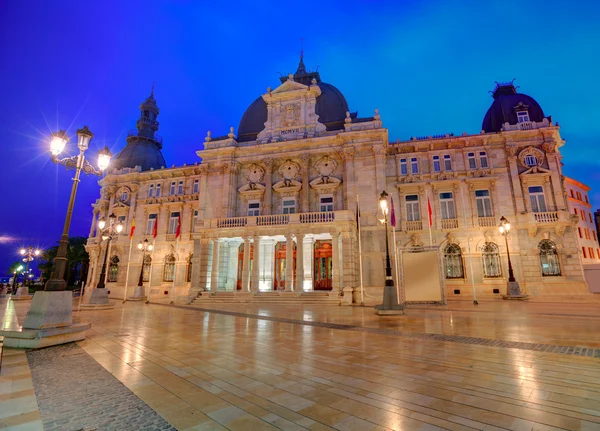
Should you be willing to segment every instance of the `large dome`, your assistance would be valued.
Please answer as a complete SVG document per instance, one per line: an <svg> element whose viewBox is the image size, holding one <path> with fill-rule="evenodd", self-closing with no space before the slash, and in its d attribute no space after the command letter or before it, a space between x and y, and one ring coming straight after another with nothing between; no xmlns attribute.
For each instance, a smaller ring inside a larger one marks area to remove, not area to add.
<svg viewBox="0 0 600 431"><path fill-rule="evenodd" d="M111 169L133 168L137 166L141 167L142 171L153 169L159 169L166 165L165 160L161 152L156 143L142 139L135 139L128 142L127 146L112 159L110 165Z"/></svg>
<svg viewBox="0 0 600 431"><path fill-rule="evenodd" d="M349 110L347 102L344 96L335 86L321 81L320 76L318 72L307 72L301 56L300 63L298 69L294 75L294 81L307 85L312 85L312 80L315 79L321 91L321 95L317 99L315 111L319 118L319 122L325 125L327 130L340 130L344 128L344 122L346 114ZM237 140L241 142L255 140L257 136L265 127L265 123L268 119L267 106L262 97L258 97L247 109L240 122L238 129L238 136ZM281 77L281 82L284 83L287 77Z"/></svg>
<svg viewBox="0 0 600 431"><path fill-rule="evenodd" d="M500 132L504 123L508 123L512 125L517 124L517 111L522 110L528 111L529 121L540 122L545 118L544 113L540 105L531 97L517 92L512 82L497 85L493 93L494 101L488 110L483 120L481 129L487 133L496 132Z"/></svg>

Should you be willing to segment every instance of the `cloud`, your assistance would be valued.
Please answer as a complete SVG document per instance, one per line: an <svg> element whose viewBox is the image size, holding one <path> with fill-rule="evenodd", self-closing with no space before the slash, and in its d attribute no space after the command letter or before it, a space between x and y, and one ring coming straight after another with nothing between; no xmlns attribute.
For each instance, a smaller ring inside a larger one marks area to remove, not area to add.
<svg viewBox="0 0 600 431"><path fill-rule="evenodd" d="M0 235L0 244L5 244L17 241L17 238L12 237L5 235Z"/></svg>

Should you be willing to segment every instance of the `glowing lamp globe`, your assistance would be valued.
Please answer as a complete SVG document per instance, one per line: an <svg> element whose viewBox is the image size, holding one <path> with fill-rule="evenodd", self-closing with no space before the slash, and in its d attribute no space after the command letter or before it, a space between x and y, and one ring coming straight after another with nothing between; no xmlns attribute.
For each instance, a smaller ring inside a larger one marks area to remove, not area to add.
<svg viewBox="0 0 600 431"><path fill-rule="evenodd" d="M59 132L52 133L52 137L50 145L50 149L52 154L56 156L61 153L64 149L68 141L68 138L64 130L57 131Z"/></svg>

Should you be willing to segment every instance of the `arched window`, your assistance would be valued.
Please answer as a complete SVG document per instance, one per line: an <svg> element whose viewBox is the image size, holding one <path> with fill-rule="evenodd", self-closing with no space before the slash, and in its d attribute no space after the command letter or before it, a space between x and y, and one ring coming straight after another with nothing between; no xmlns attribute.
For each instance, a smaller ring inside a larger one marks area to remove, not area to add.
<svg viewBox="0 0 600 431"><path fill-rule="evenodd" d="M448 244L444 250L444 262L445 266L446 278L449 279L464 278L464 272L463 267L462 256L460 247L456 244Z"/></svg>
<svg viewBox="0 0 600 431"><path fill-rule="evenodd" d="M538 247L540 251L540 261L542 273L543 276L561 276L560 268L556 246L552 241L548 240L543 240L539 243Z"/></svg>
<svg viewBox="0 0 600 431"><path fill-rule="evenodd" d="M483 269L484 277L490 278L495 277L501 277L501 269L499 251L498 246L494 243L489 242L484 244L482 248L482 257Z"/></svg>
<svg viewBox="0 0 600 431"><path fill-rule="evenodd" d="M150 256L145 256L143 266L143 282L148 282L150 277L151 265L152 260Z"/></svg>
<svg viewBox="0 0 600 431"><path fill-rule="evenodd" d="M116 256L112 256L110 259L109 269L108 273L108 277L107 281L110 282L116 282L117 280L118 272L118 268L119 258Z"/></svg>
<svg viewBox="0 0 600 431"><path fill-rule="evenodd" d="M538 160L536 156L531 154L527 154L524 159L526 166L531 167L537 166L538 164Z"/></svg>
<svg viewBox="0 0 600 431"><path fill-rule="evenodd" d="M165 258L163 278L163 281L167 282L171 282L174 280L175 268L175 263L176 259L175 259L174 255L170 254L165 257Z"/></svg>
<svg viewBox="0 0 600 431"><path fill-rule="evenodd" d="M193 254L190 254L187 261L186 281L189 282L191 282L192 276L192 264Z"/></svg>

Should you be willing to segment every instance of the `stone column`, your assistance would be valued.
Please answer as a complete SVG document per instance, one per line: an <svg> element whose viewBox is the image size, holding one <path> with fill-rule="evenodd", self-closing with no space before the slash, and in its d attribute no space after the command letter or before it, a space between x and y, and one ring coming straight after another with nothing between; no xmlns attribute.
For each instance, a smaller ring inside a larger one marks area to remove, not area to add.
<svg viewBox="0 0 600 431"><path fill-rule="evenodd" d="M227 217L233 217L237 216L237 181L238 173L240 169L240 163L233 161L229 163L229 174L230 178L229 183L229 190L225 190L224 189L225 193L229 193Z"/></svg>
<svg viewBox="0 0 600 431"><path fill-rule="evenodd" d="M230 174L230 167L229 163L224 163L220 169L221 179L221 208L216 215L219 217L229 217L229 204L230 196L229 192L231 175Z"/></svg>
<svg viewBox="0 0 600 431"><path fill-rule="evenodd" d="M264 211L261 210L262 214L268 215L272 214L272 177L273 159L264 159L265 169L265 190L263 208L264 206Z"/></svg>
<svg viewBox="0 0 600 431"><path fill-rule="evenodd" d="M159 210L157 232L157 238L162 238L163 240L166 238L166 234L168 230L168 227L170 215L169 207L165 205L161 205Z"/></svg>
<svg viewBox="0 0 600 431"><path fill-rule="evenodd" d="M304 247L303 247L305 234L297 234L296 237L296 290L302 292L304 289Z"/></svg>
<svg viewBox="0 0 600 431"><path fill-rule="evenodd" d="M94 235L94 231L96 227L98 212L95 208L93 211L93 217L91 227L90 226L89 238L93 238Z"/></svg>
<svg viewBox="0 0 600 431"><path fill-rule="evenodd" d="M206 208L207 188L208 164L201 164L198 169L198 171L200 174L199 184L198 201L198 217L197 221L199 225L204 226L204 220L206 217Z"/></svg>
<svg viewBox="0 0 600 431"><path fill-rule="evenodd" d="M314 290L314 273L313 275L314 267L314 245L315 239L311 236L305 236L303 241L304 259L304 281L307 288L306 290Z"/></svg>
<svg viewBox="0 0 600 431"><path fill-rule="evenodd" d="M521 182L519 176L517 162L516 152L517 148L509 145L505 149L505 150L509 164L509 178L512 184L512 190L514 198L515 204L515 213L519 214L525 211L523 193Z"/></svg>
<svg viewBox="0 0 600 431"><path fill-rule="evenodd" d="M250 258L251 250L250 241L250 237L244 237L244 253L243 257L242 278L242 292L250 292Z"/></svg>
<svg viewBox="0 0 600 431"><path fill-rule="evenodd" d="M251 289L254 293L259 291L260 276L260 272L261 240L259 235L253 237L254 249L253 253L252 274L252 284Z"/></svg>
<svg viewBox="0 0 600 431"><path fill-rule="evenodd" d="M131 228L131 224L133 220L135 217L135 213L137 209L137 195L139 190L139 186L137 185L132 185L131 188L131 193L130 206L128 215L128 219L129 229Z"/></svg>
<svg viewBox="0 0 600 431"><path fill-rule="evenodd" d="M293 280L293 243L292 234L288 233L286 236L286 272L285 287L285 291L294 291Z"/></svg>
<svg viewBox="0 0 600 431"><path fill-rule="evenodd" d="M356 180L354 176L354 148L343 148L339 153L343 163L343 173L342 175L343 197L342 201L343 205L337 209L351 209L351 205L356 206Z"/></svg>
<svg viewBox="0 0 600 431"><path fill-rule="evenodd" d="M262 259L264 263L263 267L261 269L262 279L266 285L270 286L271 290L273 290L274 284L273 280L274 274L274 254L275 240L270 239L261 238L261 248L262 246L261 256L265 256Z"/></svg>
<svg viewBox="0 0 600 431"><path fill-rule="evenodd" d="M213 252L212 257L211 280L211 291L215 292L219 290L219 239L213 239Z"/></svg>
<svg viewBox="0 0 600 431"><path fill-rule="evenodd" d="M228 241L228 260L227 269L228 267L226 286L226 290L237 291L238 260L239 247L240 243L231 241Z"/></svg>
<svg viewBox="0 0 600 431"><path fill-rule="evenodd" d="M301 202L301 212L305 213L310 212L309 207L309 176L310 154L305 153L300 156L302 173L302 179Z"/></svg>
<svg viewBox="0 0 600 431"><path fill-rule="evenodd" d="M372 150L374 154L375 161L376 187L376 195L379 195L386 187L385 165L385 161L386 149L384 144L377 144L372 146Z"/></svg>
<svg viewBox="0 0 600 431"><path fill-rule="evenodd" d="M192 260L191 288L190 290L191 294L194 292L206 291L209 284L208 273L210 258L209 252L210 240L207 238L194 239L194 252Z"/></svg>
<svg viewBox="0 0 600 431"><path fill-rule="evenodd" d="M339 240L339 235L337 232L333 232L332 234L332 289L335 293L340 290L340 263Z"/></svg>

